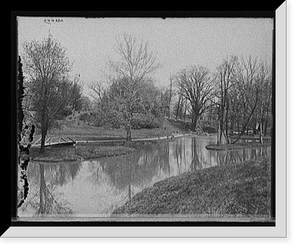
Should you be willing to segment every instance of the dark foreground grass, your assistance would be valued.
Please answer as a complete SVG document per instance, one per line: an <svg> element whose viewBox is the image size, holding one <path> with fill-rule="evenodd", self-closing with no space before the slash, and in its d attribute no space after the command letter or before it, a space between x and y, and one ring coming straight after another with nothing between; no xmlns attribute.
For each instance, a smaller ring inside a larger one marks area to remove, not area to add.
<svg viewBox="0 0 300 251"><path fill-rule="evenodd" d="M150 215L154 216L171 215L194 215L206 217L231 217L270 218L271 193L270 162L269 158L262 158L256 161L252 161L226 166L218 166L169 178L159 182L137 194L129 201L124 205L113 212L112 217L125 216L145 216Z"/></svg>

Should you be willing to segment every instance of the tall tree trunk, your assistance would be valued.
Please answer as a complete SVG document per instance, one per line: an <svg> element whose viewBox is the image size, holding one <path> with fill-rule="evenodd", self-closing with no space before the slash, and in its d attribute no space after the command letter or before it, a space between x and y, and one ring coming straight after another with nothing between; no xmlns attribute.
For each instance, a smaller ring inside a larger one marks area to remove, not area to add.
<svg viewBox="0 0 300 251"><path fill-rule="evenodd" d="M238 137L234 142L231 143L234 144L239 141L242 136L243 136L246 129L247 128L250 121L256 108L256 104L255 106L252 110L246 122L243 127L241 132ZM247 130L248 132L248 129Z"/></svg>
<svg viewBox="0 0 300 251"><path fill-rule="evenodd" d="M41 142L40 153L44 153L45 151L45 141L47 133L48 127L48 117L47 112L46 101L44 101L42 113L41 130Z"/></svg>
<svg viewBox="0 0 300 251"><path fill-rule="evenodd" d="M127 123L125 127L126 129L126 140L127 142L131 142L132 138L131 130L133 118L132 106L131 108L132 103L129 103L128 106L129 109L127 110L126 115L126 123Z"/></svg>
<svg viewBox="0 0 300 251"><path fill-rule="evenodd" d="M259 116L258 120L259 122L259 143L262 144L263 144L263 137L262 139L263 131L263 116L264 112L262 100L264 99L263 94L263 81L261 81L260 86L260 95L261 103L259 105Z"/></svg>
<svg viewBox="0 0 300 251"><path fill-rule="evenodd" d="M269 120L268 118L269 114L268 110L267 109L266 115L266 119L264 129L264 136L268 135L267 134L267 128Z"/></svg>
<svg viewBox="0 0 300 251"><path fill-rule="evenodd" d="M176 109L175 119L177 120L178 118L180 107L181 98L179 98Z"/></svg>
<svg viewBox="0 0 300 251"><path fill-rule="evenodd" d="M221 136L222 132L221 134L221 129L220 120L218 124L217 140L217 145L220 145L221 143Z"/></svg>
<svg viewBox="0 0 300 251"><path fill-rule="evenodd" d="M231 142L228 131L228 129L226 129L226 138L225 136L227 144L230 144Z"/></svg>
<svg viewBox="0 0 300 251"><path fill-rule="evenodd" d="M220 145L225 143L225 140L223 139L226 139L225 134L223 127L220 122L219 120L218 130L217 139L217 145Z"/></svg>
<svg viewBox="0 0 300 251"><path fill-rule="evenodd" d="M226 123L225 124L225 136L227 144L231 143L230 142L229 135L229 129L228 131L229 127L229 124L228 126L229 122L228 115L228 110L226 113L226 118L225 119Z"/></svg>
<svg viewBox="0 0 300 251"><path fill-rule="evenodd" d="M40 153L44 153L45 151L45 143L47 132L46 128L42 128L41 137L41 142Z"/></svg>
<svg viewBox="0 0 300 251"><path fill-rule="evenodd" d="M234 130L234 126L235 122L234 116L231 116L231 123L230 124L231 132L233 135Z"/></svg>
<svg viewBox="0 0 300 251"><path fill-rule="evenodd" d="M263 144L263 137L262 139L263 131L263 110L261 105L260 110L260 119L259 123L260 121L259 128L259 137L260 135L259 140L260 144Z"/></svg>
<svg viewBox="0 0 300 251"><path fill-rule="evenodd" d="M45 151L45 143L48 127L47 122L48 124L47 117L46 113L43 113L42 117L41 132L41 144L40 153L44 153Z"/></svg>
<svg viewBox="0 0 300 251"><path fill-rule="evenodd" d="M253 133L255 136L257 133L257 128L256 130L257 126L256 127L257 123L257 119L256 116L253 122L254 127L253 125L252 127Z"/></svg>
<svg viewBox="0 0 300 251"><path fill-rule="evenodd" d="M187 107L185 102L184 109L183 118L184 122L186 119L186 115Z"/></svg>
<svg viewBox="0 0 300 251"><path fill-rule="evenodd" d="M192 131L195 131L196 129L198 117L198 114L196 113L193 114L192 125Z"/></svg>
<svg viewBox="0 0 300 251"><path fill-rule="evenodd" d="M262 129L263 129L263 125L262 120L259 127L261 127L259 129L260 137L259 138L260 144L263 144L263 137L262 139L263 134Z"/></svg>
<svg viewBox="0 0 300 251"><path fill-rule="evenodd" d="M169 108L168 113L168 118L172 117L171 116L171 107L172 93L173 81L172 83L172 78L170 75L170 88L169 93L168 108Z"/></svg>
<svg viewBox="0 0 300 251"><path fill-rule="evenodd" d="M127 142L131 142L132 138L131 131L131 123L128 123L126 127L126 140Z"/></svg>

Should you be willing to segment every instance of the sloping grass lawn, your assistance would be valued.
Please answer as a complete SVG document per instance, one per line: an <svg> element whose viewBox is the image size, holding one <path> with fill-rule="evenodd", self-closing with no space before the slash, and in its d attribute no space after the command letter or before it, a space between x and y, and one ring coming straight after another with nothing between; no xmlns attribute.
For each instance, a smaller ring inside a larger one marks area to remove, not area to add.
<svg viewBox="0 0 300 251"><path fill-rule="evenodd" d="M271 191L271 166L269 157L259 159L259 160L224 166L217 166L184 174L166 179L156 183L151 188L147 188L137 194L129 201L124 205L113 212L112 217L122 216L143 216L180 215L195 215L199 217L228 218L236 217L247 218L261 218L270 219Z"/></svg>
<svg viewBox="0 0 300 251"><path fill-rule="evenodd" d="M60 129L52 130L47 133L47 137L71 137L74 141L83 140L98 140L117 139L121 140L126 138L126 130L122 128L118 129L114 128L96 127L82 123L80 125L72 123L63 125ZM163 123L162 127L158 128L146 129L132 129L132 139L157 137L170 136L173 132L182 133L187 133L189 130L189 122L177 121L170 119L165 119ZM34 138L34 142L42 136L38 133L35 133Z"/></svg>
<svg viewBox="0 0 300 251"><path fill-rule="evenodd" d="M130 153L136 150L130 147L126 147L122 145L108 146L93 144L88 142L84 145L80 144L75 147L77 148L72 147L46 148L44 154L39 154L39 148L31 148L30 153L31 158L36 161L49 161L47 162L56 161L72 161L118 155ZM53 130L48 133L46 138L52 137L57 141L59 136L66 139L70 138L75 141L87 141L112 140L126 140L126 130L122 129L97 127L82 123L82 124L69 123L62 126L62 129ZM146 129L132 130L132 138L135 139L151 138L156 137L171 136L173 132L181 133L186 132L187 125L183 122L166 119L162 127L160 128ZM38 133L34 135L33 143L36 141L42 136Z"/></svg>
<svg viewBox="0 0 300 251"><path fill-rule="evenodd" d="M47 134L47 138L52 137L71 137L74 141L85 140L107 140L111 139L120 140L126 140L126 129L111 129L107 128L97 127L86 125L73 126L65 127L59 130L55 130L51 131ZM151 129L146 129L132 130L132 139L143 138L150 138L155 137L170 136L172 132L163 128L155 128ZM42 136L38 133L34 135L34 142Z"/></svg>

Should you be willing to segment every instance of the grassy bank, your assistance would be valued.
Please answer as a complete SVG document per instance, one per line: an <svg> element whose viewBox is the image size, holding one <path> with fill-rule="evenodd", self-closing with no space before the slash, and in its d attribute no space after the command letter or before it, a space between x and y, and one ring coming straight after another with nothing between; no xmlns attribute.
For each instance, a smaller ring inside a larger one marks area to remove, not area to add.
<svg viewBox="0 0 300 251"><path fill-rule="evenodd" d="M196 215L206 217L240 217L269 218L270 214L270 207L271 185L270 171L271 167L269 158L263 158L259 160L224 166L218 166L172 177L156 183L150 188L145 189L136 195L124 205L114 211L112 217L116 217L120 215L142 216L157 215Z"/></svg>
<svg viewBox="0 0 300 251"><path fill-rule="evenodd" d="M263 145L258 142L248 142L232 144L223 144L219 145L215 144L208 145L207 144L206 149L210 150L214 150L218 151L223 150L236 150L245 148L258 147L266 146L271 145L271 142L269 141L264 141Z"/></svg>
<svg viewBox="0 0 300 251"><path fill-rule="evenodd" d="M85 124L67 124L69 125L64 125L59 129L53 130L48 132L47 137L69 137L76 141L85 140L107 140L112 139L125 140L126 136L126 130L122 128L113 128L97 127ZM132 129L132 138L135 139L148 138L157 137L170 136L174 133L185 133L189 132L189 124L182 121L178 121L166 118L161 128L143 129ZM38 132L34 136L34 142L40 138L41 136Z"/></svg>
<svg viewBox="0 0 300 251"><path fill-rule="evenodd" d="M40 161L56 162L63 161L76 161L86 159L105 157L125 154L134 152L136 150L130 147L126 147L121 144L116 143L116 146L106 146L103 144L95 144L90 142L86 144L80 144L74 147L45 148L45 154L39 154L39 148L31 148L30 153L31 160ZM47 134L47 138L52 137L62 137L66 138L69 137L75 141L87 141L116 140L125 141L126 132L125 129L112 129L92 126L85 124L75 124L69 123L69 124L62 126L61 129L51 131ZM161 128L146 129L132 130L132 139L140 139L157 137L170 136L175 133L187 133L189 127L187 123L180 121L166 119ZM42 136L39 134L35 134L33 143L36 141Z"/></svg>
<svg viewBox="0 0 300 251"><path fill-rule="evenodd" d="M120 155L132 153L132 152L137 151L133 148L122 146L103 146L92 144L94 145L82 145L75 147L65 147L51 148L47 148L44 154L39 153L39 148L31 148L30 153L30 158L35 161L50 162L74 161L79 161L88 159L104 157Z"/></svg>

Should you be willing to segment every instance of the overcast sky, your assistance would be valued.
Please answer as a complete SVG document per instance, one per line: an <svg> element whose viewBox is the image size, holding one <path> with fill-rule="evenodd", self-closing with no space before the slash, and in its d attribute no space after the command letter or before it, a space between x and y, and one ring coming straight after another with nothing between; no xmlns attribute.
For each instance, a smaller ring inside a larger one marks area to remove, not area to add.
<svg viewBox="0 0 300 251"><path fill-rule="evenodd" d="M140 40L148 41L150 49L157 52L157 60L164 65L154 75L157 86L168 86L170 74L174 74L183 68L193 65L205 66L212 71L228 56L232 55L256 57L260 60L267 60L271 65L272 53L272 38L273 20L264 18L169 18L165 19L157 18L58 18L61 22L45 22L46 17L19 17L18 22L18 37L19 53L22 53L22 45L24 41L36 40L41 41L48 36L49 32L56 39L66 48L69 59L74 62L72 74L80 74L80 80L87 85L91 82L103 79L103 70L108 59L116 56L115 50L116 44L115 38L126 33L130 34ZM88 94L86 86L83 93Z"/></svg>

